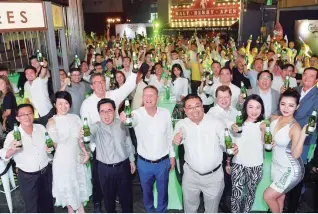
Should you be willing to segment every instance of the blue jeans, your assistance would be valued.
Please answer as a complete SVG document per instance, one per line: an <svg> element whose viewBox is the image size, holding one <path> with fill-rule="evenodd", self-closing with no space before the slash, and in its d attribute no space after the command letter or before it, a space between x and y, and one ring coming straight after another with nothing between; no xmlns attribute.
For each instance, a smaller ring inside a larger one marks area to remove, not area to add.
<svg viewBox="0 0 318 214"><path fill-rule="evenodd" d="M143 192L143 200L145 208L148 213L153 213L155 212L162 213L166 212L168 204L168 185L170 166L170 160L169 158L160 162L156 164L150 163L138 158L137 166L140 178L140 181ZM155 180L158 193L158 205L156 210L154 205L153 188Z"/></svg>

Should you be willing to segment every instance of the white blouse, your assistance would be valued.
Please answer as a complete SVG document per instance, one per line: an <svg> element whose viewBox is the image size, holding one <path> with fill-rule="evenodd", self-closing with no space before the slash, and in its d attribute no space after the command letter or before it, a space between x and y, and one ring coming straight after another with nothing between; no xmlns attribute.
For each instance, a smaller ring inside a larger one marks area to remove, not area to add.
<svg viewBox="0 0 318 214"><path fill-rule="evenodd" d="M188 80L186 78L180 77L173 82L173 84L171 81L170 85L171 91L174 96L175 96L177 101L181 101L181 96L185 96L184 97L188 95Z"/></svg>

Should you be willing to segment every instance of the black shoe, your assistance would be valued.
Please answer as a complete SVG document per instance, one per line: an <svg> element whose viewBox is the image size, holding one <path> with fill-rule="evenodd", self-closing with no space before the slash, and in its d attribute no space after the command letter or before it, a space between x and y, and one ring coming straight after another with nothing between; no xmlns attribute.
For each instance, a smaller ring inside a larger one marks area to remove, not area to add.
<svg viewBox="0 0 318 214"><path fill-rule="evenodd" d="M95 203L94 204L94 213L102 213L101 208L101 203L99 202Z"/></svg>

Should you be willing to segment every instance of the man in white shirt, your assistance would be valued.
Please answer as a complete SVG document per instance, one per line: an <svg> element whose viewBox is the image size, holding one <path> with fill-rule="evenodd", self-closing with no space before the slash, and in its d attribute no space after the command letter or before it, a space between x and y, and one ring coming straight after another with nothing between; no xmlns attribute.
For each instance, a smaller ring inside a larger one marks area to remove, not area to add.
<svg viewBox="0 0 318 214"><path fill-rule="evenodd" d="M271 87L272 88L277 91L282 93L283 92L286 90L284 86L284 82L287 76L289 77L289 87L292 88L297 87L297 82L295 78L291 76L294 71L294 65L290 64L284 64L281 69L281 74L278 76L274 75Z"/></svg>
<svg viewBox="0 0 318 214"><path fill-rule="evenodd" d="M247 74L248 75L244 75L250 80L251 86L252 88L256 87L257 83L257 76L259 72L263 71L263 59L261 58L256 58L253 63L252 66L253 64L253 70L249 70Z"/></svg>
<svg viewBox="0 0 318 214"><path fill-rule="evenodd" d="M101 73L95 73L91 75L90 80L91 87L94 91L93 94L83 101L80 111L81 119L87 118L88 125L90 126L95 123L100 121L100 116L98 112L97 105L100 100L104 98L110 98L115 102L117 110L122 101L135 89L136 83L136 74L132 73L126 80L123 86L116 90L108 91L106 93L106 83L105 76ZM103 197L101 191L97 167L97 163L96 159L95 152L92 163L93 177L93 193L94 211L101 212L101 202ZM116 112L117 116L119 114Z"/></svg>
<svg viewBox="0 0 318 214"><path fill-rule="evenodd" d="M184 209L185 213L196 213L200 203L200 193L203 192L205 209L205 213L214 213L218 212L218 208L224 187L224 177L221 165L223 157L223 151L225 151L224 138L224 132L226 125L220 119L204 114L204 111L201 99L196 95L188 95L184 100L184 107L187 118L179 121L176 125L174 133L174 143L177 145L184 144L185 154L184 174L183 177L182 185L184 204ZM234 153L237 154L237 146L233 144Z"/></svg>
<svg viewBox="0 0 318 214"><path fill-rule="evenodd" d="M137 146L138 159L137 164L141 184L143 192L143 200L147 213L153 213L155 212L162 213L166 212L168 204L168 190L169 170L175 168L175 154L172 142L172 137L173 131L170 112L166 109L157 107L157 103L159 99L157 87L152 86L146 86L143 91L143 100L144 106L132 112L133 121L132 122L136 135L138 143ZM158 205L156 210L154 206L153 187L155 180L158 193ZM126 116L123 111L120 116L122 122L126 121Z"/></svg>
<svg viewBox="0 0 318 214"><path fill-rule="evenodd" d="M45 126L47 123L49 118L51 118L54 114L51 101L50 100L48 91L47 62L43 62L45 63L40 72L38 78L36 75L36 69L32 66L27 66L24 71L27 81L24 85L24 98L29 100L32 104L34 107L37 113L34 118L38 118L35 122Z"/></svg>
<svg viewBox="0 0 318 214"><path fill-rule="evenodd" d="M219 62L215 61L214 60L212 64L213 78L213 82L214 84L218 84L220 82L219 77L221 69L221 64Z"/></svg>
<svg viewBox="0 0 318 214"><path fill-rule="evenodd" d="M21 141L19 142L14 140L13 131L9 132L5 141L3 148L0 153L0 157L4 160L8 160L13 158L16 163L17 168L19 168L18 179L19 188L23 198L27 213L50 213L54 212L52 190L52 168L49 162L49 157L46 151L46 140L45 136L46 128L39 124L33 124L34 118L34 107L30 104L22 104L17 107L17 121L20 122L19 130L21 134Z"/></svg>
<svg viewBox="0 0 318 214"><path fill-rule="evenodd" d="M150 77L149 85L151 85L155 86L158 90L159 92L164 90L165 82L167 80L162 78L163 69L161 64L160 63L156 63L154 67L155 67L155 74L152 74Z"/></svg>
<svg viewBox="0 0 318 214"><path fill-rule="evenodd" d="M125 75L126 78L130 77L129 76L132 72L132 66L130 57L126 56L127 57L123 57L123 68L121 70Z"/></svg>
<svg viewBox="0 0 318 214"><path fill-rule="evenodd" d="M225 67L221 69L220 74L220 82L212 85L209 91L207 91L205 92L213 96L213 97L215 101L216 94L216 92L215 94L217 88L222 85L228 86L231 90L232 94L231 103L232 107L235 107L239 97L240 93L240 88L239 88L235 85L231 83L232 79L232 72L229 68L225 68Z"/></svg>
<svg viewBox="0 0 318 214"><path fill-rule="evenodd" d="M236 120L236 115L237 117L238 113L237 109L231 106L231 95L232 97L231 89L227 86L222 85L217 88L216 93L216 105L210 109L208 113L207 114L218 118L224 122L230 131L231 127Z"/></svg>

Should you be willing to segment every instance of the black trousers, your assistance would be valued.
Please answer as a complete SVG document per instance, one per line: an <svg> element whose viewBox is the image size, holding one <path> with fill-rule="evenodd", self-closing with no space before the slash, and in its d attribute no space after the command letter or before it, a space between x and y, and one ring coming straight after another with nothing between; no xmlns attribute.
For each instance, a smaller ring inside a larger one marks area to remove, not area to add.
<svg viewBox="0 0 318 214"><path fill-rule="evenodd" d="M307 165L305 165L305 174L303 180L297 185L288 193L287 192L288 200L288 208L287 212L290 213L294 213L296 212L299 205L301 193L303 188L304 184L309 183L314 183L313 196L314 200L317 200L318 196L318 174L314 174L310 172L311 168L311 166ZM318 212L318 203L315 203L314 206L315 206L314 209L315 212Z"/></svg>
<svg viewBox="0 0 318 214"><path fill-rule="evenodd" d="M197 94L198 87L201 85L201 81L197 81L191 80L191 93L193 94Z"/></svg>
<svg viewBox="0 0 318 214"><path fill-rule="evenodd" d="M92 178L93 194L93 203L101 203L102 199L103 199L103 195L101 189L99 178L98 167L98 161L96 159L96 149L93 153L92 166ZM106 203L105 201L104 203Z"/></svg>
<svg viewBox="0 0 318 214"><path fill-rule="evenodd" d="M103 193L106 212L111 213L115 213L116 204L115 200L118 193L119 199L119 203L121 204L122 212L125 213L132 213L133 211L132 187L132 182L130 168L130 163L128 158L123 163L118 166L112 167L105 164L101 162L98 162L98 168L100 184Z"/></svg>
<svg viewBox="0 0 318 214"><path fill-rule="evenodd" d="M53 213L54 211L53 203L52 188L52 168L51 164L47 164L49 165L43 170L36 173L32 174L19 170L18 177L18 182L22 196L23 197L27 213Z"/></svg>

